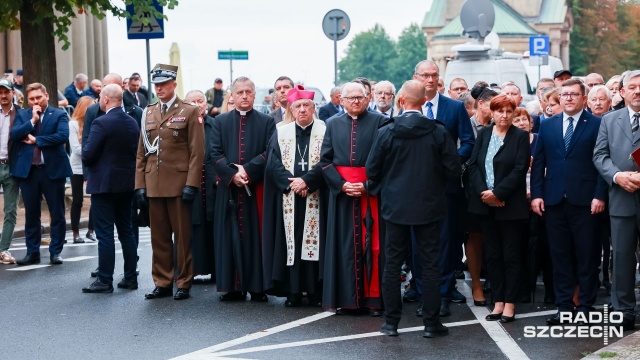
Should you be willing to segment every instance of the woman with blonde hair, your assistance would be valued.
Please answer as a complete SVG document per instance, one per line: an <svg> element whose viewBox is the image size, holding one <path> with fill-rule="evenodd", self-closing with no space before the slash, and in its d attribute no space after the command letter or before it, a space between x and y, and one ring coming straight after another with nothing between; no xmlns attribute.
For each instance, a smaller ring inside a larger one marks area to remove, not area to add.
<svg viewBox="0 0 640 360"><path fill-rule="evenodd" d="M222 104L220 113L225 113L231 111L235 109L235 106L233 98L231 96L231 92L227 92L224 96L224 99Z"/></svg>
<svg viewBox="0 0 640 360"><path fill-rule="evenodd" d="M71 179L72 199L72 203L70 211L71 224L73 235L73 243L84 243L84 239L79 236L79 222L83 202L84 192L83 186L84 182L82 163L82 134L85 116L88 107L94 103L94 99L88 96L83 96L78 100L69 124L69 142L71 150L70 161L73 173ZM87 237L93 240L93 228L90 214L89 219Z"/></svg>

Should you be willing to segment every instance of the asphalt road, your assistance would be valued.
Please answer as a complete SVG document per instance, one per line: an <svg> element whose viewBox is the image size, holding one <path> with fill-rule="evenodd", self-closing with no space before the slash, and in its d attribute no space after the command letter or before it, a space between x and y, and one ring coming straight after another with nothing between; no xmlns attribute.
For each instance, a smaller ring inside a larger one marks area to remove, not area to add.
<svg viewBox="0 0 640 360"><path fill-rule="evenodd" d="M545 326L545 321L556 309L540 302L516 305L517 321L504 325L483 320L489 309L468 304L451 304L452 316L442 320L450 329L450 336L428 340L421 337L421 320L413 315L418 304L405 304L400 336L392 339L377 332L383 320L366 316L344 316L310 307L284 308L284 298L269 297L269 303L221 303L213 285L193 285L191 299L176 302L171 298L144 300L144 293L153 289L151 274L151 251L148 228L141 233L139 290L116 289L113 294L83 294L81 288L91 283L90 272L97 267L97 243L67 244L62 254L65 261L63 265L49 266L47 248L42 248L42 267L17 267L13 265L0 265L0 358L7 359L192 359L441 359L578 359L605 346L602 338L525 338L524 326ZM24 239L15 239L10 252L18 259L25 255ZM122 278L122 258L117 255L114 283ZM458 281L458 288L470 299L470 291L465 281ZM606 295L601 288L598 304L609 303ZM537 301L543 301L542 286L538 286Z"/></svg>

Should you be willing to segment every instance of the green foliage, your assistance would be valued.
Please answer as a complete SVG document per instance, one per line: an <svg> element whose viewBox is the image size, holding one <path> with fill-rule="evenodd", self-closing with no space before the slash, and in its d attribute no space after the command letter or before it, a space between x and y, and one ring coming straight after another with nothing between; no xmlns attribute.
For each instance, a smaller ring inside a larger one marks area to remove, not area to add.
<svg viewBox="0 0 640 360"><path fill-rule="evenodd" d="M605 351L597 354L601 357L599 358L612 358L617 356L617 354L618 353Z"/></svg>
<svg viewBox="0 0 640 360"><path fill-rule="evenodd" d="M50 19L54 26L53 37L64 43L63 49L67 49L70 44L68 35L71 19L84 14L91 14L101 20L108 12L119 18L131 17L134 21L139 20L146 24L150 21L146 18L141 19L136 15L130 15L124 8L113 4L111 0L12 0L8 1L0 1L0 32L20 29L22 20L37 25L42 23L46 19ZM125 5L133 5L139 13L148 12L157 18L166 17L159 13L153 5L153 0L124 0ZM32 8L35 16L28 19L20 19L20 10L24 8ZM172 9L178 5L178 0L158 0L159 5Z"/></svg>
<svg viewBox="0 0 640 360"><path fill-rule="evenodd" d="M346 51L346 55L339 63L339 79L342 83L347 82L357 77L362 76L374 81L389 80L398 88L407 80L412 79L413 69L417 62L426 58L426 38L421 28L416 24L412 24L404 29L397 42L389 36L381 25L377 24L372 29L358 34L351 40Z"/></svg>

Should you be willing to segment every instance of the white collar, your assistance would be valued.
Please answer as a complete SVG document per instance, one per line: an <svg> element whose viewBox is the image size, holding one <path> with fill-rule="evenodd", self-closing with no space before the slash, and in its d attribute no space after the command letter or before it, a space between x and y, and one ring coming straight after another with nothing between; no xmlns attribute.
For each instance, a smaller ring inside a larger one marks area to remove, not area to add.
<svg viewBox="0 0 640 360"><path fill-rule="evenodd" d="M175 101L177 97L177 94L174 93L174 95L170 100L169 102L165 103L161 101L160 100L161 106L165 104L167 105L167 111L169 110Z"/></svg>
<svg viewBox="0 0 640 360"><path fill-rule="evenodd" d="M431 102L432 106L432 108L437 106L439 102L440 93L438 92L436 92L436 94L433 99L426 101L424 107L426 107L426 104L429 102Z"/></svg>
<svg viewBox="0 0 640 360"><path fill-rule="evenodd" d="M627 107L629 114L630 121L633 121L633 117L636 113L640 112L640 111L637 112L632 109L628 106Z"/></svg>
<svg viewBox="0 0 640 360"><path fill-rule="evenodd" d="M581 110L580 112L572 116L570 116L567 114L563 112L563 122L566 121L568 121L568 118L571 117L574 119L576 126L577 124L577 122L580 118L584 110Z"/></svg>
<svg viewBox="0 0 640 360"><path fill-rule="evenodd" d="M314 121L313 119L312 122L309 124L305 126L302 126L297 123L297 122L296 120L296 125L303 130L304 130L313 125Z"/></svg>

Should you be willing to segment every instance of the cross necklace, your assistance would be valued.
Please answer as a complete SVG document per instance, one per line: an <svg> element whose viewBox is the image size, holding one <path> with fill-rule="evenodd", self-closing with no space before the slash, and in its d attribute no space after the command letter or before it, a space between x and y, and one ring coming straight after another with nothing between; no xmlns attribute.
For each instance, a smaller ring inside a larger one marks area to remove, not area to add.
<svg viewBox="0 0 640 360"><path fill-rule="evenodd" d="M305 148L303 153L301 154L299 147L299 144L297 144L297 151L301 158L301 161L297 164L301 166L301 170L304 172L305 170L305 166L309 163L305 162L305 157L307 150L308 145L305 145Z"/></svg>

